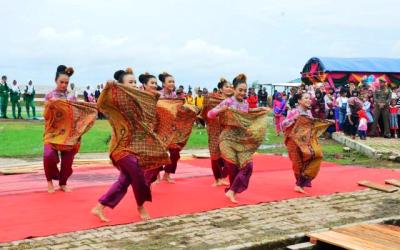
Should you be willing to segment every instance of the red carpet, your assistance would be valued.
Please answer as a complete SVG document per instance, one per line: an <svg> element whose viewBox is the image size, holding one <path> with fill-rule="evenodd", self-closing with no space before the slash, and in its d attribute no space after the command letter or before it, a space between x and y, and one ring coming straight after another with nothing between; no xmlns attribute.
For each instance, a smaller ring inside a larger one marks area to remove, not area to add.
<svg viewBox="0 0 400 250"><path fill-rule="evenodd" d="M99 167L99 168L77 169L71 179L70 185L76 189L71 193L56 192L52 194L42 191L46 185L43 175L32 174L9 176L0 176L0 242L18 240L30 237L45 236L60 233L87 229L110 225L129 223L139 221L132 192L130 191L124 200L113 210L106 210L106 215L113 221L108 224L102 223L88 212L96 203L97 198L106 191L117 175L117 170L110 168ZM200 212L225 207L233 205L225 198L222 186L218 188L211 187L212 180L209 159L195 159L181 161L176 176L177 184L169 184L163 183L153 187L153 202L147 204L148 209L153 218ZM303 196L293 192L294 179L290 164L287 158L275 156L257 155L254 160L255 170L252 177L249 189L238 196L239 205L250 204L301 197ZM354 167L343 167L325 162L319 175L313 183L313 188L309 190L312 196L342 192L348 192L363 189L357 185L357 181L367 179L382 183L387 178L400 178L400 171Z"/></svg>

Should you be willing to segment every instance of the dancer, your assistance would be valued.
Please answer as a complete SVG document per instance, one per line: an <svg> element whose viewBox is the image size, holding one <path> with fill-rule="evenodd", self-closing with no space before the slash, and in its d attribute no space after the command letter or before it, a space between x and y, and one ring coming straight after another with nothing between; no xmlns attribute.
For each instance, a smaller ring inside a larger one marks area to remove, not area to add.
<svg viewBox="0 0 400 250"><path fill-rule="evenodd" d="M72 165L75 155L79 150L80 146L81 136L91 128L97 116L97 110L94 104L76 102L76 97L70 96L67 90L69 80L74 71L73 68L60 65L57 69L55 80L56 84L56 89L48 93L45 97L46 103L44 113L45 124L44 141L44 152L43 157L44 169L48 185L48 192L51 193L55 192L54 186L52 180L59 180L59 184L62 191L67 192L71 191L67 186L67 180L73 174ZM60 161L59 154L61 155L61 166L59 171L57 165Z"/></svg>
<svg viewBox="0 0 400 250"><path fill-rule="evenodd" d="M153 91L143 91L136 88L131 85L122 84L118 82L108 82L101 94L97 104L99 109L107 118L113 129L109 152L111 160L120 172L119 178L100 199L98 203L91 211L94 215L98 216L101 221L106 222L110 221L104 215L105 207L114 208L122 199L125 195L129 186L132 186L136 201L139 214L142 220L149 220L150 216L145 208L144 203L152 200L150 187L145 179L144 171L157 168L161 165L166 164L170 162L166 148L163 143L155 132L156 118L156 106L158 98L158 94ZM126 73L121 72L115 75L115 78L121 79L121 75Z"/></svg>
<svg viewBox="0 0 400 250"><path fill-rule="evenodd" d="M175 100L178 98L174 90L175 88L175 81L173 76L166 72L159 75L159 79L162 83L163 87L160 92L160 99L158 103L158 106L160 110L158 113L163 113L161 110L169 110L169 115L173 115L173 118L167 118L161 117L161 121L159 118L159 122L173 124L170 128L174 128L171 135L169 137L169 142L163 141L168 144L168 149L170 156L171 163L164 166L163 170L165 172L162 179L163 180L169 183L175 183L170 174L175 174L178 162L180 158L180 152L186 144L191 132L198 110L194 105L185 104L185 99L181 99ZM161 181L160 174L157 179L157 182ZM161 128L166 126L160 124Z"/></svg>
<svg viewBox="0 0 400 250"><path fill-rule="evenodd" d="M118 83L132 86L133 87L137 87L137 83L136 78L133 72L133 69L129 67L125 70L119 70L115 72L114 77L114 78Z"/></svg>
<svg viewBox="0 0 400 250"><path fill-rule="evenodd" d="M264 140L266 129L266 115L270 108L262 107L250 109L248 103L244 98L247 91L247 78L244 74L240 74L233 79L234 95L226 99L209 111L207 115L209 119L215 119L218 115L223 128L219 140L219 145L222 157L225 165L228 169L229 175L230 185L226 190L226 195L232 203L237 203L236 194L242 192L247 189L252 172L253 166L252 158L254 153Z"/></svg>
<svg viewBox="0 0 400 250"><path fill-rule="evenodd" d="M318 173L323 156L321 147L318 143L318 138L332 123L326 120L313 119L310 109L311 109L311 98L309 93L300 93L296 98L297 108L291 110L281 125L284 129L285 137L284 141L287 148L289 157L292 162L292 165L296 180L295 191L300 193L307 194L307 192L303 189L306 187L311 187L311 181L315 178Z"/></svg>
<svg viewBox="0 0 400 250"><path fill-rule="evenodd" d="M222 127L219 121L219 116L214 119L209 119L207 116L208 112L215 107L221 102L227 98L231 97L233 93L232 85L225 78L221 78L218 84L218 93L211 93L206 96L201 114L201 115L206 123L206 127L208 135L208 144L211 160L211 164L213 173L215 180L213 186L229 185L229 182L225 179L228 175L228 169L224 167L224 162L221 157L221 153L219 147L219 137L222 131Z"/></svg>

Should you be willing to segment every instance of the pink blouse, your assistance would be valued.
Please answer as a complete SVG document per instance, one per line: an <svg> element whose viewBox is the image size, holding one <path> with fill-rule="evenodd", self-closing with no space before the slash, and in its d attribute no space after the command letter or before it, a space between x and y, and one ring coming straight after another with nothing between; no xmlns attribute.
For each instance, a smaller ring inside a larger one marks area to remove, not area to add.
<svg viewBox="0 0 400 250"><path fill-rule="evenodd" d="M77 99L75 95L71 94L67 91L59 91L55 89L55 90L52 91L46 94L45 99L45 101L48 101L54 99L62 99L72 101L77 101Z"/></svg>
<svg viewBox="0 0 400 250"><path fill-rule="evenodd" d="M244 100L241 102L237 101L235 97L233 96L229 98L228 98L223 101L218 105L208 112L207 116L209 117L207 118L214 119L218 114L219 110L225 106L229 107L230 108L244 112L249 112L249 105L247 101L245 100Z"/></svg>
<svg viewBox="0 0 400 250"><path fill-rule="evenodd" d="M311 111L309 110L305 110L307 111L297 108L293 108L295 109L290 110L287 115L286 119L281 124L283 128L287 128L291 126L300 115L306 115L310 117L313 117Z"/></svg>
<svg viewBox="0 0 400 250"><path fill-rule="evenodd" d="M162 89L160 92L159 90L160 98L169 98L173 99L178 98L177 93L176 95L175 91L172 91L172 92L168 94L165 90L166 89Z"/></svg>

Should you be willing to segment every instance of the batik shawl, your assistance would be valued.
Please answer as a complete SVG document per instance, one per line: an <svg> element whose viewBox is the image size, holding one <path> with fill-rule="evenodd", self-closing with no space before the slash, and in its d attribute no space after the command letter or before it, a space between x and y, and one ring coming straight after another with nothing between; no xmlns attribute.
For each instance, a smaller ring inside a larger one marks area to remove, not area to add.
<svg viewBox="0 0 400 250"><path fill-rule="evenodd" d="M157 127L157 132L162 140L164 144L168 145L168 148L173 149L177 149L181 150L186 144L190 136L193 126L195 120L198 112L198 108L194 105L186 104L184 99L160 99L157 103L157 118L158 122Z"/></svg>
<svg viewBox="0 0 400 250"><path fill-rule="evenodd" d="M299 174L311 180L315 178L319 171L323 156L321 145L318 143L318 139L332 123L327 120L318 119L312 118L306 115L300 115L294 124L285 130L285 144L287 145L289 153L298 151L301 155L301 161L295 161L293 165L296 176ZM289 143L290 140L295 143Z"/></svg>
<svg viewBox="0 0 400 250"><path fill-rule="evenodd" d="M108 83L102 92L97 103L100 111L107 117L113 129L109 150L110 156L114 163L129 154L133 154L138 158L139 166L144 169L152 169L170 163L169 157L165 146L158 135L155 131L157 122L156 107L158 95L139 90L133 87L114 83Z"/></svg>
<svg viewBox="0 0 400 250"><path fill-rule="evenodd" d="M219 138L220 140L220 145L221 155L223 159L241 168L245 167L252 159L253 155L264 140L266 131L266 123L267 112L265 111L247 113L230 109L219 114L221 124L223 128L222 132Z"/></svg>
<svg viewBox="0 0 400 250"><path fill-rule="evenodd" d="M219 104L224 99L221 94L208 94L205 98L201 114L201 118L202 117L206 123L206 127L208 135L208 145L211 159L214 160L220 159L221 155L219 147L219 137L222 131L222 127L219 120L219 115L214 119L209 119L207 116L208 112Z"/></svg>
<svg viewBox="0 0 400 250"><path fill-rule="evenodd" d="M45 122L44 139L44 144L49 144L58 151L70 150L79 148L81 136L89 130L93 125L97 116L97 110L96 105L90 103L69 101L65 100L50 100L46 102L44 113Z"/></svg>

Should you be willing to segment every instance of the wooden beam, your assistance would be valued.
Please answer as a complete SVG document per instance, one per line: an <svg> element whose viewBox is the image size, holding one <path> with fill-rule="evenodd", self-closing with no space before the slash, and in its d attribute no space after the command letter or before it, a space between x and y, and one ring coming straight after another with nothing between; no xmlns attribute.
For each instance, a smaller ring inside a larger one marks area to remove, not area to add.
<svg viewBox="0 0 400 250"><path fill-rule="evenodd" d="M381 191L390 193L398 190L398 188L392 186L384 185L377 183L365 180L358 182L358 185L367 187Z"/></svg>

